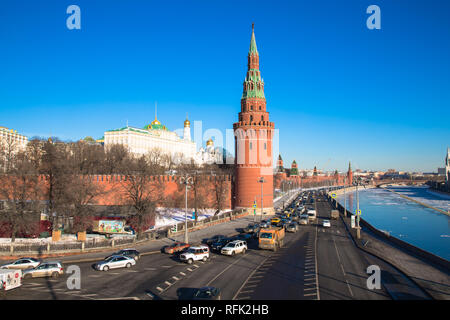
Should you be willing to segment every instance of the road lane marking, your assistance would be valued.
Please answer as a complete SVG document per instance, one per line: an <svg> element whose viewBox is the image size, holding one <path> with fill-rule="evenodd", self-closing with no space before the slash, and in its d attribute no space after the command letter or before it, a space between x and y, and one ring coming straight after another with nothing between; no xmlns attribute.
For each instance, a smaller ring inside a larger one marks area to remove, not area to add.
<svg viewBox="0 0 450 320"><path fill-rule="evenodd" d="M316 274L315 272L316 278L316 286L317 292L316 290L317 295L317 299L320 300L319 287L318 278L317 255L313 255L315 256L315 268ZM316 253L317 251L317 226L316 224L315 242L315 246L314 248ZM317 211L317 202L315 202L315 203L316 213Z"/></svg>
<svg viewBox="0 0 450 320"><path fill-rule="evenodd" d="M187 275L185 273L181 272L178 273L184 276Z"/></svg>
<svg viewBox="0 0 450 320"><path fill-rule="evenodd" d="M156 289L162 292L163 291L165 290L159 287L156 287Z"/></svg>
<svg viewBox="0 0 450 320"><path fill-rule="evenodd" d="M270 256L266 258L256 267L256 269L252 271L252 272L247 278L242 285L238 290L234 296L233 296L232 300L235 300L236 298L240 293L240 292L245 285L249 283L250 278L256 278L253 276L258 269L263 265Z"/></svg>
<svg viewBox="0 0 450 320"><path fill-rule="evenodd" d="M340 262L340 266L344 276L344 278L350 293L353 298L353 294L350 286L347 280L346 275L342 262L341 262L339 253L338 249L336 245L335 239L333 239L333 240L337 254L339 262Z"/></svg>
<svg viewBox="0 0 450 320"><path fill-rule="evenodd" d="M234 265L246 256L242 256L227 267L218 274L211 280L208 282L206 286L208 286L214 281L221 275Z"/></svg>
<svg viewBox="0 0 450 320"><path fill-rule="evenodd" d="M190 268L188 268L186 269L192 272L193 270Z"/></svg>
<svg viewBox="0 0 450 320"><path fill-rule="evenodd" d="M168 281L165 281L164 283L169 286L170 286L172 285L173 284Z"/></svg>
<svg viewBox="0 0 450 320"><path fill-rule="evenodd" d="M246 291L241 291L240 294L243 293L251 293L255 291L253 290L244 290Z"/></svg>
<svg viewBox="0 0 450 320"><path fill-rule="evenodd" d="M246 297L241 297L238 299L235 300L248 300L252 297L248 296L244 296Z"/></svg>
<svg viewBox="0 0 450 320"><path fill-rule="evenodd" d="M175 276L172 276L172 280L173 279L177 281L180 279Z"/></svg>
<svg viewBox="0 0 450 320"><path fill-rule="evenodd" d="M150 271L158 270L155 268L145 268L145 270Z"/></svg>
<svg viewBox="0 0 450 320"><path fill-rule="evenodd" d="M317 295L317 293L312 293L308 294L304 294L304 296L310 296Z"/></svg>

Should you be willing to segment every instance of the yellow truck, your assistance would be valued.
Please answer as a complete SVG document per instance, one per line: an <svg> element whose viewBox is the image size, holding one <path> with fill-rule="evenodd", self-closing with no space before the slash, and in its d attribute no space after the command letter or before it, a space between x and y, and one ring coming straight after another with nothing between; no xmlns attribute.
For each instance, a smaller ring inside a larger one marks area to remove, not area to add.
<svg viewBox="0 0 450 320"><path fill-rule="evenodd" d="M258 247L261 249L266 249L276 251L277 249L282 247L284 240L285 235L285 231L283 227L274 227L266 229L262 229L259 234L259 238Z"/></svg>

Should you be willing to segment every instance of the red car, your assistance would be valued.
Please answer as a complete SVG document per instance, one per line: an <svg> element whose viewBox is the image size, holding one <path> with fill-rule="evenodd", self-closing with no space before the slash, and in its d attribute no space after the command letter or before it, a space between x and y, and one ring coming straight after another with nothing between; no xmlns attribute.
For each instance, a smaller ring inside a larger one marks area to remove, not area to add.
<svg viewBox="0 0 450 320"><path fill-rule="evenodd" d="M177 253L175 252L180 252L190 247L190 245L186 243L177 242L173 244L164 248L164 252L170 254Z"/></svg>

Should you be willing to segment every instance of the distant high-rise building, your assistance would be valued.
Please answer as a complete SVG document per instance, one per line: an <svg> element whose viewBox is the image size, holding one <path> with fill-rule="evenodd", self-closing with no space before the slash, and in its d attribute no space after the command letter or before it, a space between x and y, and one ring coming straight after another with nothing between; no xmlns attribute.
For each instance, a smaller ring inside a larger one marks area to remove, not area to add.
<svg viewBox="0 0 450 320"><path fill-rule="evenodd" d="M24 150L28 142L28 138L27 137L23 135L18 133L17 130L9 129L5 127L1 126L0 127L0 147L5 151L9 151L16 152L22 150Z"/></svg>

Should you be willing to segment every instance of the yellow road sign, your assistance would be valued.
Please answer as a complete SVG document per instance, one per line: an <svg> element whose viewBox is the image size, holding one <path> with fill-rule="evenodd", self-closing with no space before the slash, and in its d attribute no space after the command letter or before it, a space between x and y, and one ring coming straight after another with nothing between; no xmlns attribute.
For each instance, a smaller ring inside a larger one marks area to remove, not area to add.
<svg viewBox="0 0 450 320"><path fill-rule="evenodd" d="M331 196L332 198L336 198L336 193L332 193Z"/></svg>

